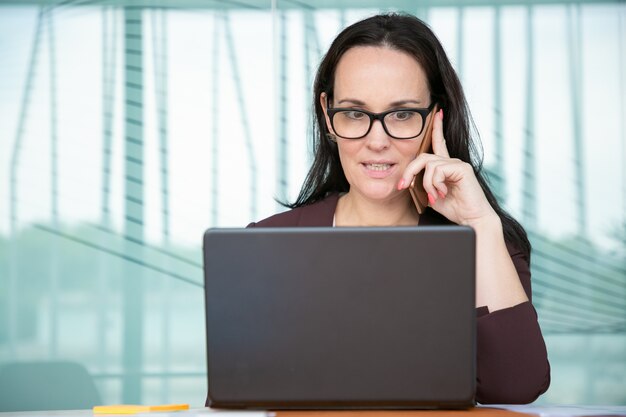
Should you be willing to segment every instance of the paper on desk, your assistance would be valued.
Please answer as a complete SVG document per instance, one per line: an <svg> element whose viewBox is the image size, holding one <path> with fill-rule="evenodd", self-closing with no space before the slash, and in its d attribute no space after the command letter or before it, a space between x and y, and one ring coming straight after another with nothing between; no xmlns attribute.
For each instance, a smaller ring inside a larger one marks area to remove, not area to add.
<svg viewBox="0 0 626 417"><path fill-rule="evenodd" d="M543 405L489 405L488 408L498 408L521 413L532 414L542 417L581 417L604 416L621 416L626 417L626 406L596 406L574 405L568 405L544 406Z"/></svg>

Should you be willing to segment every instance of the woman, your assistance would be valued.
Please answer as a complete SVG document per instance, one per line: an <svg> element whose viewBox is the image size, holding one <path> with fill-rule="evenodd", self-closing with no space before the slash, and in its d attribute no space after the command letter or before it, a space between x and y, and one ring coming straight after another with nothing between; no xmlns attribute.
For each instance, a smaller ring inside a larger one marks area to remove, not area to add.
<svg viewBox="0 0 626 417"><path fill-rule="evenodd" d="M253 227L288 226L415 226L453 223L473 227L477 238L476 304L477 308L477 401L481 403L527 403L533 401L549 387L550 371L545 345L531 301L529 260L530 244L522 227L499 206L481 173L481 165L470 136L470 115L460 83L440 43L430 29L421 20L409 15L389 14L375 16L356 23L342 31L334 41L319 67L314 86L316 130L315 159L296 202L289 206L292 210L249 225ZM407 190L414 176L423 170L423 186L428 195L429 207L419 215ZM432 122L432 153L417 154L428 122Z"/></svg>

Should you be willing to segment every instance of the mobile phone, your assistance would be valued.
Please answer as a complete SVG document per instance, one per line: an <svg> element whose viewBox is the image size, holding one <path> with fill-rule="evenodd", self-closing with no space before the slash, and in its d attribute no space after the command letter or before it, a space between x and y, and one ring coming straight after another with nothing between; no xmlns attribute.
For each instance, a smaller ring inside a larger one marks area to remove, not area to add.
<svg viewBox="0 0 626 417"><path fill-rule="evenodd" d="M424 171L422 170L415 175L409 187L409 191L418 212L418 214L422 214L428 205L428 199L427 194L423 187L423 177ZM432 153L432 131L435 117L439 108L436 104L430 114L430 118L425 128L425 134L417 154L418 155L425 152Z"/></svg>

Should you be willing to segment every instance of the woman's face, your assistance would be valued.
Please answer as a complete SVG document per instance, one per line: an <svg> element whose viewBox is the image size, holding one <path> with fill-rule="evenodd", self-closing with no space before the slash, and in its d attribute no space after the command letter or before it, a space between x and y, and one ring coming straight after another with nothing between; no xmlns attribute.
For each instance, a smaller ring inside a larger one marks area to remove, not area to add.
<svg viewBox="0 0 626 417"><path fill-rule="evenodd" d="M425 73L415 59L406 53L384 47L361 46L352 48L345 52L337 65L334 84L334 96L330 107L350 108L378 113L398 108L425 108L431 105L430 94ZM400 140L389 137L380 122L375 119L368 134L360 139L351 139L337 138L338 151L345 176L350 185L350 193L358 193L369 200L385 200L407 194L406 191L397 191L397 185L407 165L415 158L424 134L424 130L417 138ZM326 110L326 95L320 97L326 117L327 128L334 134Z"/></svg>

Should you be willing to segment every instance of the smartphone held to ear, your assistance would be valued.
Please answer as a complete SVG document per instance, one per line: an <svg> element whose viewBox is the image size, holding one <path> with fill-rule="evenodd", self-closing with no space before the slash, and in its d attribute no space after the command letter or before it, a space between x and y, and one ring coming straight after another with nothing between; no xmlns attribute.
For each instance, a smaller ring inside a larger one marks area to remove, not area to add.
<svg viewBox="0 0 626 417"><path fill-rule="evenodd" d="M426 192L423 187L423 179L424 169L415 175L409 187L409 191L419 214L422 214L428 205L428 197ZM438 111L438 107L436 104L430 114L430 117L425 128L425 133L421 144L417 154L418 155L425 152L428 153L432 153L432 132L435 116Z"/></svg>

